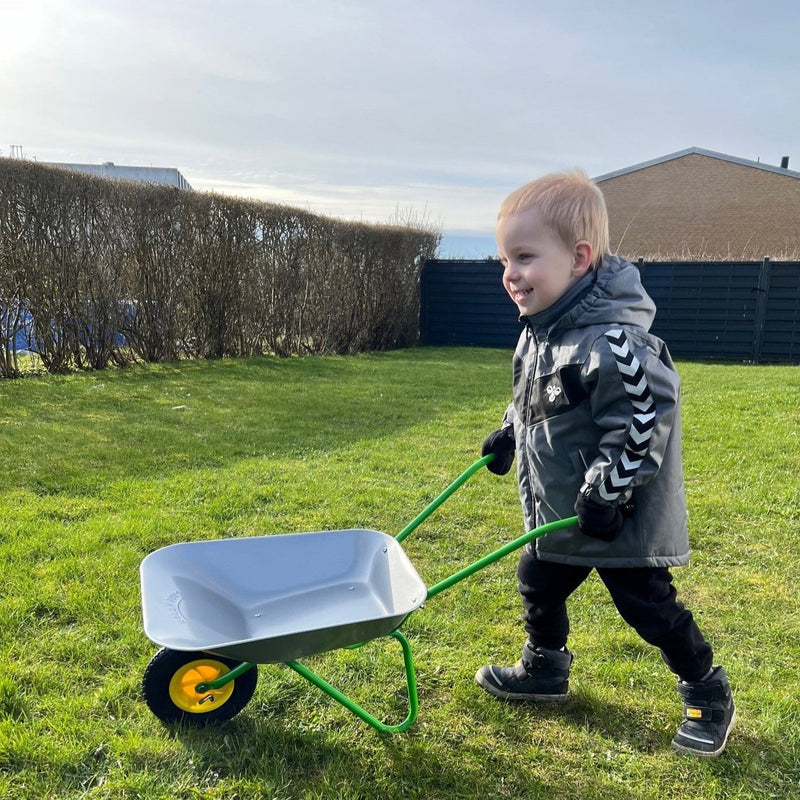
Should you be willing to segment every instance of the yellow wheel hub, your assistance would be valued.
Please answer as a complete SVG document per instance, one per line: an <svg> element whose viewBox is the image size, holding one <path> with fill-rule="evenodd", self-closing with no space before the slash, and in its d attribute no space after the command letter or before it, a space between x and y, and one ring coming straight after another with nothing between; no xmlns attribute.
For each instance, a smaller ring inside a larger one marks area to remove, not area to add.
<svg viewBox="0 0 800 800"><path fill-rule="evenodd" d="M233 695L235 680L218 689L210 690L201 694L194 689L199 684L213 681L228 673L230 668L215 659L198 659L187 664L175 672L170 682L169 689L170 698L174 704L184 712L196 714L209 713L224 704Z"/></svg>

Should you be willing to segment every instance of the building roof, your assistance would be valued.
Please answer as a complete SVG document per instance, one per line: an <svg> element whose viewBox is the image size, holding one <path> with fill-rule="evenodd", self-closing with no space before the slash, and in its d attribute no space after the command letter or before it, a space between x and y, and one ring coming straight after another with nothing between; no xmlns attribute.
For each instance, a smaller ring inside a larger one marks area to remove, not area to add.
<svg viewBox="0 0 800 800"><path fill-rule="evenodd" d="M775 259L800 259L800 172L777 166L693 147L596 177L608 206L611 249L626 257L652 260L753 261L769 256Z"/></svg>
<svg viewBox="0 0 800 800"><path fill-rule="evenodd" d="M111 179L126 180L163 185L174 186L181 189L192 190L191 186L177 168L128 166L117 165L112 162L106 162L100 164L61 163L49 162L42 162L46 165Z"/></svg>
<svg viewBox="0 0 800 800"><path fill-rule="evenodd" d="M665 155L658 158L643 162L593 178L594 182L598 183L656 165L662 164L672 160L693 154L709 157L736 164L772 172L777 174L800 178L800 173L783 167L767 164L697 147L692 147Z"/></svg>

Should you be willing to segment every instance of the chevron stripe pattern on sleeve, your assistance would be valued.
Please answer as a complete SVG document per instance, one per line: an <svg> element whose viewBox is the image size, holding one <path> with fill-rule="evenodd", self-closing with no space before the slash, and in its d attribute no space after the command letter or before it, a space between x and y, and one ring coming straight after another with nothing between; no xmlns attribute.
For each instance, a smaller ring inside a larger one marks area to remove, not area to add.
<svg viewBox="0 0 800 800"><path fill-rule="evenodd" d="M623 452L619 460L598 489L600 497L608 502L615 502L629 486L647 454L651 437L655 426L655 404L643 368L632 350L624 330L616 329L605 332L605 336L615 359L626 392L633 405L634 414Z"/></svg>

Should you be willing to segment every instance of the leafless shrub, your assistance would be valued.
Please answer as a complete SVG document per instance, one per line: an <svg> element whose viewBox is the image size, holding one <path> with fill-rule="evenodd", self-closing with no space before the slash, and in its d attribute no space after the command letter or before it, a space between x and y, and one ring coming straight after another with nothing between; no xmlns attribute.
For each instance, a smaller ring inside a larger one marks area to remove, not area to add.
<svg viewBox="0 0 800 800"><path fill-rule="evenodd" d="M384 226L345 222L286 207L155 186L107 180L18 160L0 159L0 375L17 374L16 336L28 323L30 342L47 370L98 369L133 357L150 361L262 354L349 353L408 345L417 341L419 268L435 252L441 234L417 219Z"/></svg>

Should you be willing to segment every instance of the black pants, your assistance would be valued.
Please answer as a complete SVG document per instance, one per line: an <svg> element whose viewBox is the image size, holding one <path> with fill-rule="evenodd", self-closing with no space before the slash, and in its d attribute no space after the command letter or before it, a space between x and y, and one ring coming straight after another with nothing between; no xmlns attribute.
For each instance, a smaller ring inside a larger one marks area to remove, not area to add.
<svg viewBox="0 0 800 800"><path fill-rule="evenodd" d="M598 574L608 590L620 615L647 642L659 648L668 667L683 680L694 681L702 679L712 667L713 653L694 620L690 611L677 601L672 576L667 568L646 567L642 568L597 568ZM566 645L569 629L566 600L591 573L592 568L572 566L540 560L526 548L520 558L517 575L525 612L525 628L533 645L557 650Z"/></svg>

